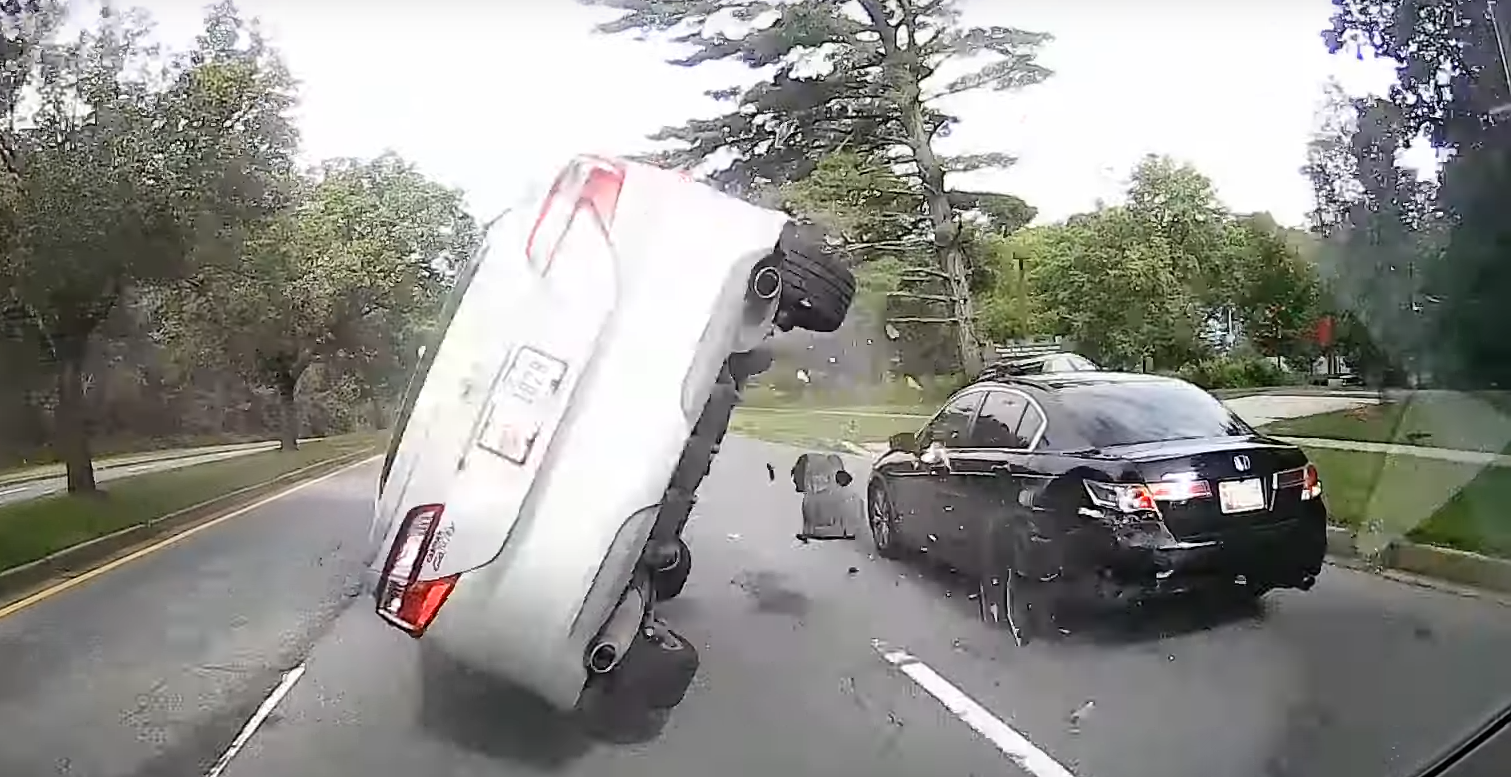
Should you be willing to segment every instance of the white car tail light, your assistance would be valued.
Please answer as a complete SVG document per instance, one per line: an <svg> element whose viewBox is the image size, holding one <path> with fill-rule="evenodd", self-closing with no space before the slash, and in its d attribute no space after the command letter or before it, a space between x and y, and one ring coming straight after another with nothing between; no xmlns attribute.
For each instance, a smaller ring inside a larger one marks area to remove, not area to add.
<svg viewBox="0 0 1511 777"><path fill-rule="evenodd" d="M444 508L440 503L413 508L404 517L389 554L377 591L377 612L383 618L412 636L420 637L433 619L457 582L457 575L426 581L416 580L426 562L432 560L435 554L434 540Z"/></svg>
<svg viewBox="0 0 1511 777"><path fill-rule="evenodd" d="M549 272L561 244L576 220L583 214L596 220L600 228L606 236L613 223L626 172L622 163L597 157L578 157L557 176L531 230L526 247L527 262L542 276Z"/></svg>

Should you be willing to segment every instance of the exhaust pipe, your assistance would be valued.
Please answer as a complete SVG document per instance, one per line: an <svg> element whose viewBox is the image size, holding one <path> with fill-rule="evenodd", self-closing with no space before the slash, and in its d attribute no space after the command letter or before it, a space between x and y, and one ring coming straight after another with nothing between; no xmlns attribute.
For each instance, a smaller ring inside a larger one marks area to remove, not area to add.
<svg viewBox="0 0 1511 777"><path fill-rule="evenodd" d="M779 272L773 267L769 266L759 267L752 275L750 282L750 292L757 298L763 300L771 300L777 296L781 288L781 280Z"/></svg>
<svg viewBox="0 0 1511 777"><path fill-rule="evenodd" d="M643 588L644 583L637 581L629 589L609 617L589 649L586 661L587 667L592 673L603 674L612 671L622 660L644 619L648 599Z"/></svg>

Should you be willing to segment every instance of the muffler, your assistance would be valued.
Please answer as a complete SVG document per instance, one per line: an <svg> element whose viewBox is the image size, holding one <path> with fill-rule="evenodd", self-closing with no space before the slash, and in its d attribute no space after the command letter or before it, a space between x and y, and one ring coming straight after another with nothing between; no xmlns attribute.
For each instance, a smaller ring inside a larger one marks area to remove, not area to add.
<svg viewBox="0 0 1511 777"><path fill-rule="evenodd" d="M589 648L586 660L587 667L592 673L603 674L612 671L623 659L644 621L649 599L645 590L645 581L637 578L611 614Z"/></svg>
<svg viewBox="0 0 1511 777"><path fill-rule="evenodd" d="M768 265L759 267L752 273L749 286L750 293L757 299L766 300L774 299L781 291L781 279L780 274L775 267Z"/></svg>

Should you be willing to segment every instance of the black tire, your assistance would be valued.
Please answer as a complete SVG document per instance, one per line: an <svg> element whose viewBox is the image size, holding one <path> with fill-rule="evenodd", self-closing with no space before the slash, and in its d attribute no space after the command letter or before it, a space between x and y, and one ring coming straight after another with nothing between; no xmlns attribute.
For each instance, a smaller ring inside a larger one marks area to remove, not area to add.
<svg viewBox="0 0 1511 777"><path fill-rule="evenodd" d="M658 601L666 601L676 598L683 590L691 572L691 551L684 541L679 539L676 544L677 548L675 559L666 567L652 571L650 580L654 597Z"/></svg>
<svg viewBox="0 0 1511 777"><path fill-rule="evenodd" d="M880 479L874 479L868 488L867 517L877 554L886 559L897 559L903 557L903 547L898 528L895 508L884 484Z"/></svg>
<svg viewBox="0 0 1511 777"><path fill-rule="evenodd" d="M784 329L794 327L817 332L831 332L837 330L844 322L855 293L855 280L840 251L827 245L821 230L789 223L784 229L778 244L782 257L778 267L783 281L778 315Z"/></svg>

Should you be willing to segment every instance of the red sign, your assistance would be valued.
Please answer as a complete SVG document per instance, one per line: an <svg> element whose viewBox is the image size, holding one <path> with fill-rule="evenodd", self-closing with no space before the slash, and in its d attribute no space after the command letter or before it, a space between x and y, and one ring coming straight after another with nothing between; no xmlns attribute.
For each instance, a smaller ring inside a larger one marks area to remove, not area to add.
<svg viewBox="0 0 1511 777"><path fill-rule="evenodd" d="M1317 321L1315 335L1317 343L1323 347L1327 347L1332 344L1334 323L1331 316L1324 316Z"/></svg>

